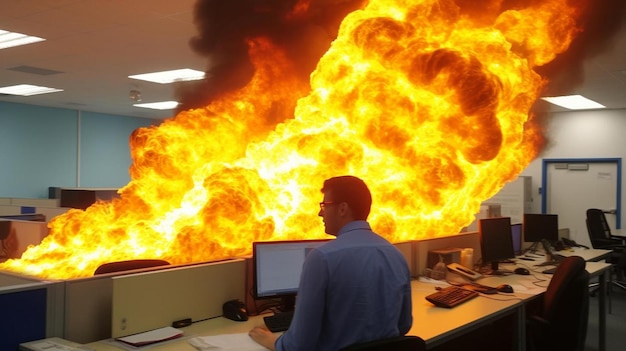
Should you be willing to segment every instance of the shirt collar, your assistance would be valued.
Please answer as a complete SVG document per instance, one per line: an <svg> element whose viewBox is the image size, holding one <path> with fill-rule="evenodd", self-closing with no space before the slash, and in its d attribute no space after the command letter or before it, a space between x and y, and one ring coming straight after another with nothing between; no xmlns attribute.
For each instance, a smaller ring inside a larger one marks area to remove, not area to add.
<svg viewBox="0 0 626 351"><path fill-rule="evenodd" d="M369 223L366 221L362 220L358 220L349 223L342 227L337 235L338 236L340 236L345 233L357 230L370 230L371 232L371 227Z"/></svg>

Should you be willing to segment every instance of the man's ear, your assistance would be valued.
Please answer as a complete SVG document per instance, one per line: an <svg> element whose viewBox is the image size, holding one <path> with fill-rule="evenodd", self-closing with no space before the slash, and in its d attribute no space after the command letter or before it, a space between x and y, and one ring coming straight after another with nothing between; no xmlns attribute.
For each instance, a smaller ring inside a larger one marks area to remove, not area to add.
<svg viewBox="0 0 626 351"><path fill-rule="evenodd" d="M352 212L351 209L347 203L348 202L341 202L339 205L339 212L342 217L350 217L352 216Z"/></svg>

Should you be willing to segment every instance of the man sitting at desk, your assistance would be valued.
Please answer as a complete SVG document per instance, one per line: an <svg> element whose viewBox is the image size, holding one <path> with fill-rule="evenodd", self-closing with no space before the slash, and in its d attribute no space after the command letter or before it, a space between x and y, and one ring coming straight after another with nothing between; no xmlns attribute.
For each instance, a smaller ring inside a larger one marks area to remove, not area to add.
<svg viewBox="0 0 626 351"><path fill-rule="evenodd" d="M335 351L352 344L407 334L412 324L411 288L409 268L402 254L386 240L372 231L367 219L370 211L372 199L368 187L361 179L351 176L340 176L326 180L321 190L324 195L318 215L323 218L326 233L337 238L311 251L308 255L303 266L294 316L289 328L281 337L262 327L253 328L248 334L258 343L271 350L286 351Z"/></svg>

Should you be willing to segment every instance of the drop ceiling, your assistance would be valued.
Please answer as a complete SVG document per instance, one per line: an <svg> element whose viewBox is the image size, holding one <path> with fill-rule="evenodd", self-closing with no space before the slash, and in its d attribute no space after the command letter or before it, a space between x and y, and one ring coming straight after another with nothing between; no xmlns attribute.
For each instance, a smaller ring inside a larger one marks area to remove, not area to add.
<svg viewBox="0 0 626 351"><path fill-rule="evenodd" d="M24 97L1 94L0 101L11 102L147 118L168 118L174 114L172 110L159 111L134 107L129 95L131 90L140 90L143 102L173 100L175 85L150 83L129 79L129 75L182 68L206 70L207 60L193 52L187 44L197 32L192 19L195 0L53 0L17 1L1 0L0 28L45 38L44 42L0 50L0 86L19 84L32 84L64 89L63 92ZM610 49L586 62L584 83L572 89L571 93L581 94L613 109L626 109L626 30L622 29L613 39ZM547 103L540 103L544 108L559 112L564 109L549 107Z"/></svg>

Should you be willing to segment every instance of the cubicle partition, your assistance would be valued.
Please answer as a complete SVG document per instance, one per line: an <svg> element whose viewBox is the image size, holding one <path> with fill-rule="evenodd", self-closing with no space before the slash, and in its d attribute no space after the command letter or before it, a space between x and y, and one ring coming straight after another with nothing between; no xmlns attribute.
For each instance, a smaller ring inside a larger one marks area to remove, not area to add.
<svg viewBox="0 0 626 351"><path fill-rule="evenodd" d="M39 339L53 335L59 335L62 331L62 312L61 307L63 298L61 282L42 281L38 279L0 271L0 350L17 350L19 343Z"/></svg>
<svg viewBox="0 0 626 351"><path fill-rule="evenodd" d="M36 310L38 314L19 312L24 318L30 318L33 334L19 340L25 342L47 337L59 337L79 343L88 343L113 337L120 337L170 325L175 321L189 318L194 322L222 315L222 304L227 300L242 299L249 306L254 304L247 295L251 281L250 259L239 258L222 261L173 266L164 266L131 271L112 273L56 282L43 281L15 274L0 272L0 295L10 290L24 294L19 297L22 304ZM403 242L394 244L406 258L413 277L419 276L425 266L429 250L451 247L470 247L479 252L478 233L466 233L449 237L429 240ZM10 297L0 297L0 302L6 300ZM39 305L45 298L45 308ZM22 292L40 289L40 292ZM0 328L0 337L4 332Z"/></svg>
<svg viewBox="0 0 626 351"><path fill-rule="evenodd" d="M412 272L414 277L421 276L426 268L433 268L427 266L428 255L429 251L435 250L455 248L461 249L470 248L473 252L471 260L473 265L481 258L480 239L479 232L467 232L458 234L430 239L427 239L413 242L413 263Z"/></svg>
<svg viewBox="0 0 626 351"><path fill-rule="evenodd" d="M19 258L30 245L38 245L49 234L46 222L24 220L6 219L0 218L0 258Z"/></svg>
<svg viewBox="0 0 626 351"><path fill-rule="evenodd" d="M64 325L62 337L68 340L80 343L85 343L103 339L109 338L111 334L111 327L112 275L104 275L64 281Z"/></svg>
<svg viewBox="0 0 626 351"><path fill-rule="evenodd" d="M113 277L112 282L112 318L111 337L117 337L124 336L172 325L174 321L190 319L194 322L220 316L222 315L222 306L225 301L236 299L245 300L245 261L241 259L181 267L164 270Z"/></svg>

